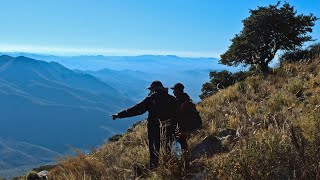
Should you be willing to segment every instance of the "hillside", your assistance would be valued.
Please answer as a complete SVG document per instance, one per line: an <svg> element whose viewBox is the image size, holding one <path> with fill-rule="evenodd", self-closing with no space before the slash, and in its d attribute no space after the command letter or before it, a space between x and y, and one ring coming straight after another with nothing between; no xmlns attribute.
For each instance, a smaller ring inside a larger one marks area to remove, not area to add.
<svg viewBox="0 0 320 180"><path fill-rule="evenodd" d="M248 78L244 81L221 91L199 103L198 108L203 119L203 127L194 134L189 141L191 154L199 153L192 158L188 172L186 172L184 163L161 157L161 165L154 171L145 170L148 163L148 150L146 128L145 121L127 131L118 141L105 144L88 155L80 154L75 157L68 157L58 162L56 168L50 172L50 178L55 179L123 179L134 178L135 171L133 167L142 167L142 177L153 179L255 179L315 179L320 177L319 165L320 151L320 73L320 58L310 61L284 64L267 76L257 75ZM230 132L233 128L237 133L223 135L227 127ZM164 166L163 161L170 162ZM211 147L199 146L205 144Z"/></svg>

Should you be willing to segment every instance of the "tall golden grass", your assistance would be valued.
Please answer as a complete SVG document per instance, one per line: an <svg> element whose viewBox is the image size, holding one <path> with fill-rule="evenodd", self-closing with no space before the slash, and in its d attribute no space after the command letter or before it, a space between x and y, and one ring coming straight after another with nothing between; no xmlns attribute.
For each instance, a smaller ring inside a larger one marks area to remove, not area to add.
<svg viewBox="0 0 320 180"><path fill-rule="evenodd" d="M197 107L202 117L203 127L195 133L189 140L190 150L198 144L206 137L216 133L218 128L232 128L237 130L239 139L227 148L231 151L217 154L212 157L203 157L193 161L187 166L181 162L163 156L163 160L170 163L164 163L151 172L146 169L149 157L147 140L146 123L136 126L131 133L126 133L119 141L106 143L89 155L85 155L79 152L76 157L66 157L58 161L57 167L50 171L49 179L134 179L133 167L137 165L145 169L143 178L154 179L189 179L193 178L204 179L315 179L320 178L320 68L320 58L311 61L284 64L279 68L275 69L272 74L263 77L258 75L249 77L245 80L219 92L201 102ZM189 168L188 171L182 168Z"/></svg>

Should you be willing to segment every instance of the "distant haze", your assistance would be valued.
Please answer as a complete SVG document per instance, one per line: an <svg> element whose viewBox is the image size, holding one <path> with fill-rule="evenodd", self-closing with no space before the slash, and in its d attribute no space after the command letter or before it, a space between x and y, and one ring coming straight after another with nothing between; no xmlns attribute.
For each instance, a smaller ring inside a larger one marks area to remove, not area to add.
<svg viewBox="0 0 320 180"><path fill-rule="evenodd" d="M159 80L163 82L164 86L170 87L179 82L185 84L186 92L189 93L193 100L200 101L199 96L201 92L202 84L209 81L209 72L212 70L228 70L233 72L240 69L219 64L218 59L212 58L185 58L172 55L163 56L157 55L127 56L93 56L89 55L75 56L63 56L45 55L29 53L2 53L5 54L9 54L13 56L24 56L40 60L57 62L71 69L75 69L95 76L118 89L128 95L132 98L138 100L142 98L148 93L145 87L149 85L154 80ZM131 88L134 93L128 92ZM130 80L132 84L125 83ZM106 73L108 69L110 73ZM109 82L105 80L109 78Z"/></svg>

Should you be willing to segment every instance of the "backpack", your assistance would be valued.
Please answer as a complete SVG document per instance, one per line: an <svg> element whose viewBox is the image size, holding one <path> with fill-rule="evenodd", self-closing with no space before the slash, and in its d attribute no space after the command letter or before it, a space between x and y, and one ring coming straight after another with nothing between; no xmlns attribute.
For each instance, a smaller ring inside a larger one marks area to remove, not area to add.
<svg viewBox="0 0 320 180"><path fill-rule="evenodd" d="M186 100L186 101L182 103L180 108L181 118L179 124L180 127L186 132L191 132L201 127L202 125L202 121L199 113L196 108L196 105L190 100Z"/></svg>

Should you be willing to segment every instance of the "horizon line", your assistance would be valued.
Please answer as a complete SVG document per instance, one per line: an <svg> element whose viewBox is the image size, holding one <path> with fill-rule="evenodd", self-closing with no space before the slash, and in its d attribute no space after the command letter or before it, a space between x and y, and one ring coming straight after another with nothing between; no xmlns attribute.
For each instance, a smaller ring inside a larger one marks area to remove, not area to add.
<svg viewBox="0 0 320 180"><path fill-rule="evenodd" d="M32 53L40 55L68 56L86 56L84 55L91 56L89 55L96 56L142 56L146 55L163 56L173 56L189 58L214 58L218 59L220 55L217 53L205 51L177 51L173 50L173 51L168 50L140 49L129 49L107 48L80 48L58 47L47 47L41 46L19 45L12 45L0 44L0 52L5 53Z"/></svg>

